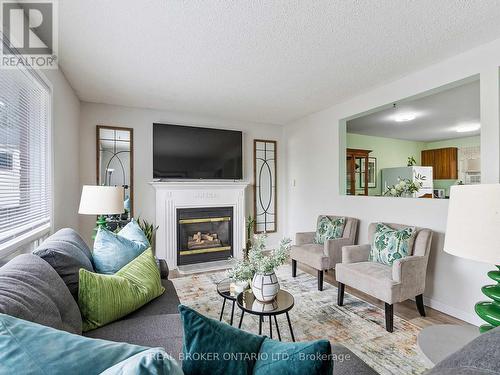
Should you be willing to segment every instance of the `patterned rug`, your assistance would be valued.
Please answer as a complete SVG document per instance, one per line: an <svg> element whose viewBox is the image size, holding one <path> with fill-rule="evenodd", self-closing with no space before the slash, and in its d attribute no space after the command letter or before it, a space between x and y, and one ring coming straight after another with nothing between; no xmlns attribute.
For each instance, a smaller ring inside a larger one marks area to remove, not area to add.
<svg viewBox="0 0 500 375"><path fill-rule="evenodd" d="M385 332L384 310L346 293L343 307L336 306L337 288L325 282L323 292L318 291L316 278L299 270L296 278L292 278L289 264L279 268L276 273L283 289L291 293L295 299L295 307L289 312L295 336L297 341L313 340L323 338L346 346L380 374L422 374L426 369L426 364L416 348L416 339L420 328L394 315L394 333ZM193 275L172 280L182 303L193 308L207 316L218 319L222 305L222 299L217 293L215 286L216 282L226 277L224 272ZM258 318L246 313L241 328L254 333L258 333ZM279 315L278 319L282 340L291 340L285 315ZM231 305L226 303L224 320L230 322ZM233 326L237 326L241 314L236 306ZM267 334L268 326L264 324L262 333Z"/></svg>

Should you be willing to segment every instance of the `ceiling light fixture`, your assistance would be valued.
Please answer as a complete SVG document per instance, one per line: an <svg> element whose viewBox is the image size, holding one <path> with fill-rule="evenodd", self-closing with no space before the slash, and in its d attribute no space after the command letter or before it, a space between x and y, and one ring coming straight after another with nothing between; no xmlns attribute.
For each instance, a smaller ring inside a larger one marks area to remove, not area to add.
<svg viewBox="0 0 500 375"><path fill-rule="evenodd" d="M456 132L460 133L476 131L480 129L481 125L480 123L475 123L471 124L466 124L460 125L455 128Z"/></svg>
<svg viewBox="0 0 500 375"><path fill-rule="evenodd" d="M400 113L395 115L394 116L394 120L397 122L405 122L414 120L416 118L416 114L414 113Z"/></svg>

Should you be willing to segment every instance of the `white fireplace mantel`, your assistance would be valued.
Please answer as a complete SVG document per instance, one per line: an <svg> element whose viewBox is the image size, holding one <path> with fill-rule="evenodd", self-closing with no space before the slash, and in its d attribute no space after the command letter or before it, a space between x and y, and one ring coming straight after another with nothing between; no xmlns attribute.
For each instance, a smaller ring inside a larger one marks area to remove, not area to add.
<svg viewBox="0 0 500 375"><path fill-rule="evenodd" d="M177 208L225 207L233 207L233 256L240 259L243 255L243 249L245 245L245 190L249 183L241 181L161 181L149 183L156 190L156 224L159 228L156 234L156 255L160 258L164 258L172 269L177 268Z"/></svg>

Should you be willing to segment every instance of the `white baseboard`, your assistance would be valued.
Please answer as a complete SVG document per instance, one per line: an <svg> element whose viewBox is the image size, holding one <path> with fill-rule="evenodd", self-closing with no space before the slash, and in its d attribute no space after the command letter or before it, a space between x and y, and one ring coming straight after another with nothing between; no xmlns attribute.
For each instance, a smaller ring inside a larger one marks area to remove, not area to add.
<svg viewBox="0 0 500 375"><path fill-rule="evenodd" d="M423 298L424 302L424 305L428 306L434 309L474 325L478 326L485 323L476 315L455 308L436 300L434 300L424 296Z"/></svg>

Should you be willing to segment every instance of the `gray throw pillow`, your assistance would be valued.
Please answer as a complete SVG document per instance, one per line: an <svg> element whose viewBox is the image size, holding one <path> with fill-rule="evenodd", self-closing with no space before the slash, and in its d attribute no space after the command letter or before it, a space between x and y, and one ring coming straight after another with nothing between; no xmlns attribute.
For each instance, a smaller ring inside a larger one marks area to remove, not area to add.
<svg viewBox="0 0 500 375"><path fill-rule="evenodd" d="M23 254L16 257L0 268L0 312L22 319L69 332L78 334L82 334L82 319L77 303L72 297L67 287L53 268L46 262L37 256L30 254Z"/></svg>
<svg viewBox="0 0 500 375"><path fill-rule="evenodd" d="M88 247L78 233L72 229L66 228L60 230L45 240L33 253L43 259L50 264L63 280L76 302L78 298L79 270L82 268L94 273L94 268L92 262L92 256Z"/></svg>

